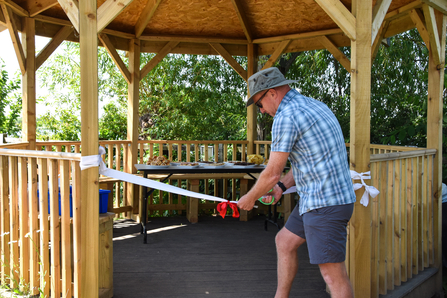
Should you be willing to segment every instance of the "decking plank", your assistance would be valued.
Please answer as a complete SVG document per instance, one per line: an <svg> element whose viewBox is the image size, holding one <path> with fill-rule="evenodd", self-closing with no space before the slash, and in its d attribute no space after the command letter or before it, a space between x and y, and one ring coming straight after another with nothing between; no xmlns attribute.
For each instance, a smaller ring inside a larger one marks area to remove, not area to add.
<svg viewBox="0 0 447 298"><path fill-rule="evenodd" d="M276 253L274 241L277 230L275 226L269 224L268 231L264 231L264 216L257 216L245 223L231 217L223 219L219 217L201 216L198 224L190 224L185 217L152 218L148 226L148 244L143 244L143 236L139 234L140 228L138 224L126 220L116 221L114 225L114 298L154 297L273 297L276 289ZM329 297L318 267L309 263L307 248L306 246L299 249L300 269L294 283L290 297Z"/></svg>

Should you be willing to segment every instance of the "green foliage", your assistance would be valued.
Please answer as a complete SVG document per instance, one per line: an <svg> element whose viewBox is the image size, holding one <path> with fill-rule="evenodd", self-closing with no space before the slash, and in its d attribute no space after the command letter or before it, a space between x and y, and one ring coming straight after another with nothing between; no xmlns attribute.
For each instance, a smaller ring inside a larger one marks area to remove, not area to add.
<svg viewBox="0 0 447 298"><path fill-rule="evenodd" d="M242 97L246 90L246 84L240 77L222 58L215 56L177 55L168 55L140 83L140 114L146 119L143 138L155 139L214 140L221 140L244 139L246 134L246 110ZM142 60L143 66L153 56L144 54ZM235 57L241 65L246 65L246 58Z"/></svg>
<svg viewBox="0 0 447 298"><path fill-rule="evenodd" d="M37 131L37 139L49 140L48 139L58 140L75 141L80 140L80 136L81 124L78 116L70 111L65 109L58 109L55 111L49 111L37 120L37 125L39 128Z"/></svg>
<svg viewBox="0 0 447 298"><path fill-rule="evenodd" d="M127 123L127 117L126 110L122 109L124 108L114 103L109 103L104 106L104 114L99 121L99 138L105 140L127 140L127 129L126 131Z"/></svg>
<svg viewBox="0 0 447 298"><path fill-rule="evenodd" d="M20 119L22 104L21 98L16 91L20 89L20 79L18 78L10 80L7 71L4 69L3 60L0 59L0 133L5 133L11 136L18 136L20 132Z"/></svg>

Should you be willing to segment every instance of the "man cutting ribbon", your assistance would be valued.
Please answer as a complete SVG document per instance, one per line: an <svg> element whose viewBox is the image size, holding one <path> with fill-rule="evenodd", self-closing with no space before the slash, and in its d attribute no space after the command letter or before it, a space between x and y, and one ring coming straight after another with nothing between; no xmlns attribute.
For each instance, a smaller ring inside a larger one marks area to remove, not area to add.
<svg viewBox="0 0 447 298"><path fill-rule="evenodd" d="M352 215L356 199L350 174L344 138L339 124L335 116L324 103L304 96L288 87L293 81L286 79L277 68L272 67L261 71L251 76L248 81L250 97L247 102L247 106L254 104L259 107L261 113L267 113L273 117L271 154L266 169L262 172L253 188L239 200L238 205L242 210L251 210L259 197L266 196L263 200L267 203L274 197L275 205L286 189L295 185L300 198L299 203L292 212L285 226L276 236L276 243L278 258L278 283L275 298L288 297L298 268L297 249L306 242L309 250L310 263L319 265L322 275L330 290L332 297L353 297L353 291L345 268L346 240L346 226ZM291 170L281 179L281 175L288 159L291 164Z"/></svg>

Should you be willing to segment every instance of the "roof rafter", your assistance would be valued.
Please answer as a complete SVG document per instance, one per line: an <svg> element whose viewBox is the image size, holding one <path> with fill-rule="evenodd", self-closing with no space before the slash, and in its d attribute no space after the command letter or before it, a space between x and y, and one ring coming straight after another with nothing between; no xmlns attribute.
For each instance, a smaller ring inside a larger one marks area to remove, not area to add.
<svg viewBox="0 0 447 298"><path fill-rule="evenodd" d="M344 54L328 37L325 36L321 36L317 38L323 46L333 55L335 59L337 59L344 68L349 72L351 71L351 61Z"/></svg>
<svg viewBox="0 0 447 298"><path fill-rule="evenodd" d="M10 0L0 0L0 4L3 3L5 4L12 9L12 11L19 16L24 17L29 17L29 13L23 8L14 2Z"/></svg>
<svg viewBox="0 0 447 298"><path fill-rule="evenodd" d="M212 48L225 59L228 64L246 81L247 81L247 72L231 55L221 44L217 43L209 43Z"/></svg>
<svg viewBox="0 0 447 298"><path fill-rule="evenodd" d="M433 53L434 62L438 65L440 65L442 60L441 57L441 48L440 41L437 24L434 8L425 4L424 4L422 8L424 13L425 21L428 34L430 42L430 48Z"/></svg>
<svg viewBox="0 0 447 298"><path fill-rule="evenodd" d="M416 9L414 9L410 12L410 16L415 25L417 29L427 48L429 48L430 44L430 40L429 35L427 29L425 25L424 17L420 11Z"/></svg>
<svg viewBox="0 0 447 298"><path fill-rule="evenodd" d="M13 13L10 7L8 6L3 2L0 4L5 18L6 24L8 28L13 45L21 72L23 74L25 74L26 68L26 59L25 57L23 48L19 37Z"/></svg>
<svg viewBox="0 0 447 298"><path fill-rule="evenodd" d="M102 4L98 9L97 13L98 17L97 24L97 32L101 32L109 23L113 21L113 19L123 11L133 0L108 0Z"/></svg>
<svg viewBox="0 0 447 298"><path fill-rule="evenodd" d="M58 0L59 3L62 8L71 22L76 31L79 32L79 2L76 0Z"/></svg>
<svg viewBox="0 0 447 298"><path fill-rule="evenodd" d="M372 36L371 40L373 45L379 30L381 27L386 14L391 3L391 0L378 0L375 5L373 9L373 13L372 32Z"/></svg>
<svg viewBox="0 0 447 298"><path fill-rule="evenodd" d="M58 47L71 33L73 28L69 27L63 26L54 36L51 40L39 53L36 58L36 71L48 58Z"/></svg>
<svg viewBox="0 0 447 298"><path fill-rule="evenodd" d="M159 51L157 55L150 60L143 68L140 72L140 80L142 80L159 62L176 47L179 43L178 41L172 41L170 42L169 42Z"/></svg>
<svg viewBox="0 0 447 298"><path fill-rule="evenodd" d="M343 4L343 3L338 0L315 0L320 6L331 18L343 31L351 40L356 40L356 27L355 29L356 19L352 14Z"/></svg>
<svg viewBox="0 0 447 298"><path fill-rule="evenodd" d="M131 83L131 75L127 67L119 55L109 38L108 35L104 34L99 34L99 38L114 62L128 83Z"/></svg>
<svg viewBox="0 0 447 298"><path fill-rule="evenodd" d="M40 1L32 0L27 0L27 6L30 17L33 17L46 10L58 4L58 0L38 0Z"/></svg>
<svg viewBox="0 0 447 298"><path fill-rule="evenodd" d="M243 30L248 42L251 43L253 39L252 36L251 29L250 29L248 20L245 13L244 12L239 1L240 0L231 0L234 7L239 20Z"/></svg>
<svg viewBox="0 0 447 298"><path fill-rule="evenodd" d="M145 7L141 13L139 18L135 26L135 35L138 39L141 36L145 28L154 14L158 7L162 1L163 0L148 0L148 1Z"/></svg>
<svg viewBox="0 0 447 298"><path fill-rule="evenodd" d="M422 0L422 2L423 2L434 8L438 10L444 14L447 15L447 2L444 0Z"/></svg>
<svg viewBox="0 0 447 298"><path fill-rule="evenodd" d="M263 69L269 68L270 67L274 65L274 64L279 58L292 41L290 40L283 40L275 50L268 60L264 65L262 68Z"/></svg>

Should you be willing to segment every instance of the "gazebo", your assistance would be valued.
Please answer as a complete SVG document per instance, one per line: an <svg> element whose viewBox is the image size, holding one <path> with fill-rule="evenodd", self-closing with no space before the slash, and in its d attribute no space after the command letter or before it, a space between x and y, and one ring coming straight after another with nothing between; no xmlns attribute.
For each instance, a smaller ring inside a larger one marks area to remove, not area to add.
<svg viewBox="0 0 447 298"><path fill-rule="evenodd" d="M2 254L1 282L13 285L20 277L35 289L40 287L50 296L111 297L114 293L104 276L112 273L99 269L103 260L97 252L100 248L100 218L96 199L101 181L97 166L80 171L81 157L98 155L98 120L97 47L104 46L128 83L128 110L127 141L102 142L108 150L109 166L119 161L113 159L123 148L123 171L136 174L134 164L141 162L142 142L138 140L139 83L168 53L210 55L221 55L244 80L257 71L259 55L271 55L264 68L272 66L283 53L327 49L351 75L351 115L349 152L351 169L359 173L371 171L372 179L365 181L382 191L366 208L359 203L365 188L357 191L357 201L349 229L347 268L357 297L374 297L391 294L395 297L430 297L442 291L441 210L441 169L444 65L447 12L447 2L442 0L300 0L287 1L271 0L227 0L210 2L202 0L105 0L0 0L0 30L9 30L22 74L23 102L22 143L4 146L0 151L1 246ZM371 65L383 39L416 27L429 50L427 138L427 149L370 145L370 103ZM79 42L81 50L81 142L36 142L36 70L64 40ZM268 156L268 142L256 141L256 106L247 108L247 141L225 141L220 143L242 148L242 158L265 147L264 154ZM110 209L116 212L139 213L138 188L128 185L124 188L127 205ZM199 144L219 144L211 141L160 141L147 142L151 155L154 147L184 143L197 148ZM60 218L47 213L47 203L36 195L38 187L41 195L49 191L51 210L58 210L57 195L59 190L62 203ZM47 46L36 55L35 40L36 35L52 38ZM150 62L140 69L140 56L142 52L157 53ZM232 56L247 56L249 61L245 70ZM116 50L128 51L129 65L125 65ZM69 215L68 202L71 186L73 201L73 217ZM32 244L38 242L43 250L41 261ZM339 47L351 47L350 60L340 51ZM394 288L404 283L408 284L407 291L393 292ZM51 266L48 250L51 241ZM59 152L50 152L53 145Z"/></svg>

